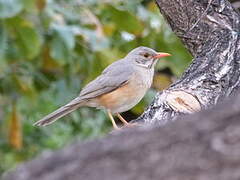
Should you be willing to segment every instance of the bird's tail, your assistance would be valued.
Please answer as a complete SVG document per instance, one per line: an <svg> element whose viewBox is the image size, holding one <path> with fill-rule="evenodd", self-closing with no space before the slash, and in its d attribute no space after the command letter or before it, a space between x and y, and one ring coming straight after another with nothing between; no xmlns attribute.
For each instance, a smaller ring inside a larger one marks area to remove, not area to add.
<svg viewBox="0 0 240 180"><path fill-rule="evenodd" d="M74 99L67 104L54 111L35 123L33 124L36 126L45 126L50 124L54 122L60 118L70 113L80 107L84 105L84 101L78 97Z"/></svg>

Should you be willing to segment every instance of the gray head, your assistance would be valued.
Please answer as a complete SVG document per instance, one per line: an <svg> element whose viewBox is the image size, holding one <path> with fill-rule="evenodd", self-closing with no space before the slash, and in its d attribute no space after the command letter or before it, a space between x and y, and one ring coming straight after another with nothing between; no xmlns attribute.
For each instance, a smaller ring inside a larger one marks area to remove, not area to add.
<svg viewBox="0 0 240 180"><path fill-rule="evenodd" d="M153 66L155 66L157 62L157 58L158 59L162 57L169 56L171 55L167 53L161 53L157 52L154 50L150 48L142 46L141 46L137 48L136 48L129 52L126 58L131 60L134 63L139 66L150 69L155 67Z"/></svg>

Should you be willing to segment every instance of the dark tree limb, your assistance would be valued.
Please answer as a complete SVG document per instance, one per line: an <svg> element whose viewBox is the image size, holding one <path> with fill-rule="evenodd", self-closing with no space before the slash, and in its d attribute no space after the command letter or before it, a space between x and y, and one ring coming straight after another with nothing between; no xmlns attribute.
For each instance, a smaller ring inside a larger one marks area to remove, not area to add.
<svg viewBox="0 0 240 180"><path fill-rule="evenodd" d="M240 45L239 38L240 32L239 17L238 13L234 10L229 2L225 0L182 0L174 1L156 0L157 4L160 10L167 20L175 33L179 37L195 58L193 59L192 63L179 80L166 90L157 94L153 102L140 118L136 119L139 122L164 124L173 120L180 114L195 112L212 106L238 91L240 84L240 50Z"/></svg>
<svg viewBox="0 0 240 180"><path fill-rule="evenodd" d="M109 136L103 139L85 143L77 143L60 151L44 154L40 157L19 167L13 172L5 176L4 180L187 180L191 179L198 180L240 180L240 123L239 119L240 113L240 94L239 96L212 109L180 118L176 121L165 126L145 129L128 129L118 134Z"/></svg>

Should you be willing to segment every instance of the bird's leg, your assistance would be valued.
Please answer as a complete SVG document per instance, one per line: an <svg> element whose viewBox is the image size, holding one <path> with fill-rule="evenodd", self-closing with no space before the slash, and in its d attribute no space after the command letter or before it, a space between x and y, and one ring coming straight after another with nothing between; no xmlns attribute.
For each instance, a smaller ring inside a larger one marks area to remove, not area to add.
<svg viewBox="0 0 240 180"><path fill-rule="evenodd" d="M115 121L110 111L107 111L108 115L111 120L112 124L114 128L114 129L118 130L119 129L118 126L117 126Z"/></svg>
<svg viewBox="0 0 240 180"><path fill-rule="evenodd" d="M127 125L126 126L130 124L118 113L117 114L118 118L125 124L123 125Z"/></svg>
<svg viewBox="0 0 240 180"><path fill-rule="evenodd" d="M130 123L125 120L118 112L117 114L118 118L124 123L124 125L129 127L138 126L138 124L136 123Z"/></svg>

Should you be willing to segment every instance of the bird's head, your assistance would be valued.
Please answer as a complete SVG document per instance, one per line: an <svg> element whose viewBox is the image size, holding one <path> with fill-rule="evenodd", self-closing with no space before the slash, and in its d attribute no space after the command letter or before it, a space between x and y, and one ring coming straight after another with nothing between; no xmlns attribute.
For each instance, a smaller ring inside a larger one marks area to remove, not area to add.
<svg viewBox="0 0 240 180"><path fill-rule="evenodd" d="M131 60L135 64L142 67L150 69L153 68L156 64L158 59L163 57L170 56L172 56L171 55L167 53L157 52L154 50L150 48L141 46L137 48L136 48L129 52L126 58Z"/></svg>

